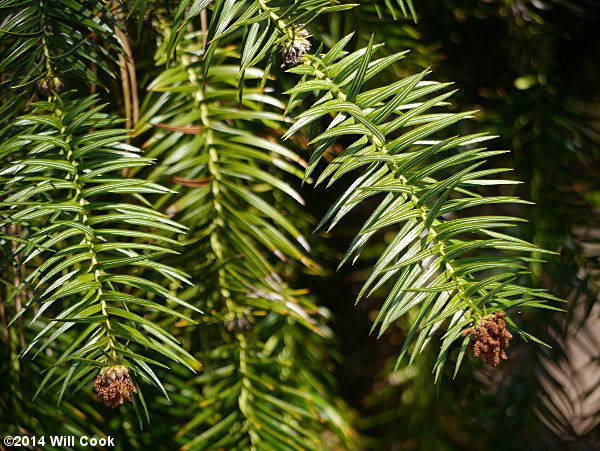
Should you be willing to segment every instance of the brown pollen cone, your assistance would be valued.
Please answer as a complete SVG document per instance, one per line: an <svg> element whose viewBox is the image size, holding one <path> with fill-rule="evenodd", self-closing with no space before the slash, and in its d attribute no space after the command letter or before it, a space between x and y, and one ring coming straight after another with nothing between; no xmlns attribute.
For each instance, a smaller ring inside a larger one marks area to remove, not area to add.
<svg viewBox="0 0 600 451"><path fill-rule="evenodd" d="M137 390L132 381L127 368L121 365L106 367L102 368L94 383L95 390L99 399L103 401L105 405L115 408L119 405L121 405L126 401L133 401L131 393L137 393Z"/></svg>
<svg viewBox="0 0 600 451"><path fill-rule="evenodd" d="M462 331L462 336L472 335L469 345L473 351L474 356L479 358L486 363L489 362L495 367L499 364L501 360L507 360L506 348L508 348L512 335L506 328L506 322L501 318L505 316L505 312L501 311L497 311L489 316L482 318L477 322L476 327L469 328Z"/></svg>

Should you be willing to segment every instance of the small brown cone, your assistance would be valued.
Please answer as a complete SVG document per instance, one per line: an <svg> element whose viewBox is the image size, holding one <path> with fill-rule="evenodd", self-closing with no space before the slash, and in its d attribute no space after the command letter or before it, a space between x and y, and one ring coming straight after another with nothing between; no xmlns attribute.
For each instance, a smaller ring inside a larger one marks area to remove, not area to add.
<svg viewBox="0 0 600 451"><path fill-rule="evenodd" d="M137 390L131 379L128 369L124 366L120 365L108 367L102 368L94 383L95 390L99 398L106 405L115 408L119 405L121 405L126 401L133 402L132 393L136 394Z"/></svg>
<svg viewBox="0 0 600 451"><path fill-rule="evenodd" d="M513 335L506 329L506 322L501 318L505 316L505 312L498 311L488 316L480 319L477 323L476 327L469 328L462 331L462 336L471 335L474 339L470 340L469 345L473 350L474 356L479 358L485 362L490 362L494 367L498 365L502 359L507 361L508 357L505 351L508 347Z"/></svg>

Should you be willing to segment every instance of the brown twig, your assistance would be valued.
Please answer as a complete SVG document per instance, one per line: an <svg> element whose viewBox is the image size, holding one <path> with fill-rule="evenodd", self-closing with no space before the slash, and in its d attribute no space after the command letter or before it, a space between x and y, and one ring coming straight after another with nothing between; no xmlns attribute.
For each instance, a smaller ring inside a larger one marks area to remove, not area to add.
<svg viewBox="0 0 600 451"><path fill-rule="evenodd" d="M204 52L206 52L207 38L207 34L208 22L206 10L207 9L203 9L200 14L201 22L202 39L203 47Z"/></svg>
<svg viewBox="0 0 600 451"><path fill-rule="evenodd" d="M125 55L119 53L119 63L125 109L126 128L132 129L139 120L139 99L137 89L137 80L133 53L130 41L127 35L123 32L119 26L115 26L115 34L122 44ZM115 19L124 26L123 19L123 13L118 1L115 0L113 4L115 8L114 13Z"/></svg>

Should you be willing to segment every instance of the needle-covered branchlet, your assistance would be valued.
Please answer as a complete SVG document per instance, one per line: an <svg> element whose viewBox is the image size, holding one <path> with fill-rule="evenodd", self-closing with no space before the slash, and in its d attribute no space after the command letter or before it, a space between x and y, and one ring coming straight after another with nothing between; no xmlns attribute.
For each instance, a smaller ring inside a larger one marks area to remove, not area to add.
<svg viewBox="0 0 600 451"><path fill-rule="evenodd" d="M293 29L293 36L289 41L285 43L282 49L283 64L280 66L283 68L290 68L301 62L302 56L310 50L311 44L308 38L312 35L304 28L304 24L298 24Z"/></svg>
<svg viewBox="0 0 600 451"><path fill-rule="evenodd" d="M106 367L102 368L94 383L95 390L99 398L103 401L105 405L115 408L119 405L121 405L126 401L133 402L132 393L136 394L137 390L131 379L128 369L124 366L118 365L116 366Z"/></svg>
<svg viewBox="0 0 600 451"><path fill-rule="evenodd" d="M474 356L479 358L485 362L490 362L494 367L498 365L501 360L507 360L507 355L505 351L508 348L512 335L506 328L506 322L501 318L505 316L505 312L501 311L497 311L489 316L482 318L477 322L476 327L469 328L462 331L462 336L472 335L469 345L473 351Z"/></svg>

